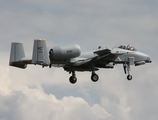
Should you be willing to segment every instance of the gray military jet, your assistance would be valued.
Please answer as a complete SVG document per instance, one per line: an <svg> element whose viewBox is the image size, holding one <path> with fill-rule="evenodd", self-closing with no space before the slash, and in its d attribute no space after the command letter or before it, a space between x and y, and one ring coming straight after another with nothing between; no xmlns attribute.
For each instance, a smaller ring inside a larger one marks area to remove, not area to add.
<svg viewBox="0 0 158 120"><path fill-rule="evenodd" d="M125 74L128 74L127 78L128 80L132 80L132 76L130 74L130 66L133 65L137 66L146 64L147 63L151 63L150 57L147 55L140 52L132 46L130 45L121 45L117 47L115 47L111 49L103 48L100 46L95 50L91 52L81 53L80 45L76 45L68 47L64 47L56 46L50 49L47 48L46 41L44 40L40 40L36 39L38 40L34 40L34 42L32 58L26 58L24 50L23 45L22 43L14 42L13 41L11 45L10 60L9 65L12 66L20 68L26 68L28 63L29 64L40 65L43 67L47 67L51 68L52 66L55 67L63 67L64 70L68 72L73 75L69 78L70 83L74 84L77 80L76 76L75 71L88 71L92 72L91 79L94 82L98 81L99 77L95 72L96 71L100 69L98 68L113 68L117 64L122 64L124 69Z"/></svg>

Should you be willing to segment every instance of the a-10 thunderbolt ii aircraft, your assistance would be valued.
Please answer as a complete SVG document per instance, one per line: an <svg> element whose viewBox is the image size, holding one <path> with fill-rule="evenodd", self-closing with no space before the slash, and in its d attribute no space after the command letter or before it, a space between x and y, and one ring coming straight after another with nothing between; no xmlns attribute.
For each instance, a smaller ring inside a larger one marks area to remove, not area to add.
<svg viewBox="0 0 158 120"><path fill-rule="evenodd" d="M99 77L95 72L96 71L100 69L98 68L114 68L115 63L116 64L122 64L124 69L125 75L126 73L128 74L127 79L131 81L132 77L130 74L130 66L133 65L137 66L146 64L147 63L151 63L150 57L147 55L140 52L132 46L130 45L121 45L117 47L115 47L111 49L103 48L100 45L97 50L93 50L92 52L81 53L80 47L79 45L75 45L70 47L63 47L57 46L50 49L47 48L46 41L42 39L42 40L36 39L38 40L34 40L34 42L32 58L28 59L25 55L23 45L22 43L14 42L13 41L11 45L10 60L9 65L12 66L20 68L26 68L28 63L29 64L40 65L43 67L49 67L51 68L52 66L57 67L63 67L64 70L68 72L73 75L69 78L70 83L74 84L77 80L76 76L75 71L88 71L92 72L91 79L94 82L98 81Z"/></svg>

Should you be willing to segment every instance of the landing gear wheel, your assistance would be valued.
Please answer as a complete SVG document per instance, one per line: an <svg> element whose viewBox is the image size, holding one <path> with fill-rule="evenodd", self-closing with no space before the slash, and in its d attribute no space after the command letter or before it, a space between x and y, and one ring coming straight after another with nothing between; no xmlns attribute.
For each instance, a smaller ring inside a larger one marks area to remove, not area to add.
<svg viewBox="0 0 158 120"><path fill-rule="evenodd" d="M69 79L70 83L75 84L77 82L77 78L75 76L71 76Z"/></svg>
<svg viewBox="0 0 158 120"><path fill-rule="evenodd" d="M129 81L132 80L132 76L130 75L128 75L127 78Z"/></svg>
<svg viewBox="0 0 158 120"><path fill-rule="evenodd" d="M97 82L99 78L100 77L96 74L92 74L91 79L93 82Z"/></svg>

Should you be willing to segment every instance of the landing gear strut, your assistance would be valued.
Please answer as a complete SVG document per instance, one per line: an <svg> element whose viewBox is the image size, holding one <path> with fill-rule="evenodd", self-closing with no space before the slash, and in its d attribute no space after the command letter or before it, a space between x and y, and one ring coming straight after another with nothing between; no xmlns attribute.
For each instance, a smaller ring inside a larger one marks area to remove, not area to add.
<svg viewBox="0 0 158 120"><path fill-rule="evenodd" d="M131 79L132 81L132 75L130 75L130 65L128 63L124 63L126 64L123 64L125 74L128 73L127 79L130 81ZM126 71L127 69L127 73Z"/></svg>
<svg viewBox="0 0 158 120"><path fill-rule="evenodd" d="M95 73L95 69L94 65L91 65L92 72L91 79L93 82L97 82L99 78L99 76Z"/></svg>

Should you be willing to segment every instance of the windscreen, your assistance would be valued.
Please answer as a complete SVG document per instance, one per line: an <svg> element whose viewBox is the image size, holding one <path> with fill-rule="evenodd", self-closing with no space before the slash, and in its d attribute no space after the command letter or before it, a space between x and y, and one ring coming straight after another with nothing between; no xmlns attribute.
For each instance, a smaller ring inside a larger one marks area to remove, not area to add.
<svg viewBox="0 0 158 120"><path fill-rule="evenodd" d="M132 51L137 51L137 49L130 45L124 46L126 45L121 45L117 48L119 48Z"/></svg>

